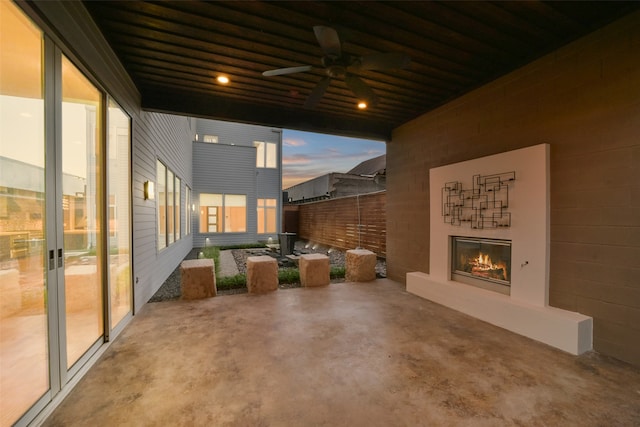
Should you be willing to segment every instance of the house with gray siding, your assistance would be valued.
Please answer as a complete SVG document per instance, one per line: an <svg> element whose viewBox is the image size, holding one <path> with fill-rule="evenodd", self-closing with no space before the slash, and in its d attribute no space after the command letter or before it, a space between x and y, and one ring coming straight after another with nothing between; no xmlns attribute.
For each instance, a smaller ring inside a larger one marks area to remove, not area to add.
<svg viewBox="0 0 640 427"><path fill-rule="evenodd" d="M252 243L272 237L276 239L280 229L282 170L282 129L205 119L195 119L195 133L193 145L193 202L191 211L194 247Z"/></svg>

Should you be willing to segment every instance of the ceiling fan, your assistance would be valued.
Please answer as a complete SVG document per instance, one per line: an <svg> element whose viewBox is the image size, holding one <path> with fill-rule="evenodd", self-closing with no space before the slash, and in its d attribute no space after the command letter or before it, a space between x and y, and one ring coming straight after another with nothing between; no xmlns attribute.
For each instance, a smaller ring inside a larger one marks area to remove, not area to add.
<svg viewBox="0 0 640 427"><path fill-rule="evenodd" d="M357 70L374 70L379 71L397 68L403 68L407 66L410 60L409 56L400 52L388 53L376 53L360 57L352 56L342 52L340 39L337 31L333 28L325 26L314 26L313 29L317 40L324 54L321 61L327 75L321 80L311 92L304 104L305 108L313 108L323 96L332 79L342 77L349 88L360 100L366 101L368 105L374 105L377 101L377 96L369 86L360 78L350 72ZM270 70L263 72L263 76L267 77L311 71L315 67L311 65L304 65Z"/></svg>

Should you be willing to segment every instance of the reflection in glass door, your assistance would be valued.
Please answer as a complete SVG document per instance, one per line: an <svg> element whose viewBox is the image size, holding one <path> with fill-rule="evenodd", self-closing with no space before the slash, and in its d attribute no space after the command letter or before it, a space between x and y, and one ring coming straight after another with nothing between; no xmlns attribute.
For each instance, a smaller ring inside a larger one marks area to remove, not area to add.
<svg viewBox="0 0 640 427"><path fill-rule="evenodd" d="M132 287L130 257L130 238L131 234L130 225L130 163L129 159L130 143L130 119L124 112L113 100L109 100L108 108L107 159L108 190L109 264L110 325L111 329L115 328L118 324L132 309Z"/></svg>
<svg viewBox="0 0 640 427"><path fill-rule="evenodd" d="M95 343L104 335L104 324L102 267L101 198L101 113L102 93L63 55L62 62L62 203L64 254L64 281L66 336L66 365L68 369Z"/></svg>
<svg viewBox="0 0 640 427"><path fill-rule="evenodd" d="M0 426L10 426L49 389L48 345L45 272L44 268L45 202L45 185L44 98L42 54L43 34L10 2L0 1L0 281Z"/></svg>

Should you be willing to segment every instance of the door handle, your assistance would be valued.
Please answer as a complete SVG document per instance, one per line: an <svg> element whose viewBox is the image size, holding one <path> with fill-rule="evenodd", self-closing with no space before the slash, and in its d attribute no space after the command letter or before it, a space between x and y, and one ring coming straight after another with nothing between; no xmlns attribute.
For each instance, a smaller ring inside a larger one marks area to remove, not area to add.
<svg viewBox="0 0 640 427"><path fill-rule="evenodd" d="M62 248L59 248L58 251L58 268L61 268L63 265L63 252Z"/></svg>
<svg viewBox="0 0 640 427"><path fill-rule="evenodd" d="M50 250L49 253L49 270L53 270L55 267L55 250Z"/></svg>

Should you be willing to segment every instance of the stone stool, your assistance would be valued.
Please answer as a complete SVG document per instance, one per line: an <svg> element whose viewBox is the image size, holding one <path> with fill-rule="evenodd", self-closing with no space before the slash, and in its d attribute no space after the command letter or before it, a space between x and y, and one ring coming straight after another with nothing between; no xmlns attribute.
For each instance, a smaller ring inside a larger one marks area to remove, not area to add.
<svg viewBox="0 0 640 427"><path fill-rule="evenodd" d="M302 287L307 287L324 286L330 284L329 259L326 255L320 254L305 254L300 256L299 263L300 279Z"/></svg>
<svg viewBox="0 0 640 427"><path fill-rule="evenodd" d="M182 298L187 300L214 297L217 293L214 268L214 263L212 259L197 259L195 260L186 260L181 263L181 288Z"/></svg>
<svg viewBox="0 0 640 427"><path fill-rule="evenodd" d="M349 282L362 282L371 281L376 279L376 274L375 270L377 259L375 253L364 249L355 249L346 251L346 267L345 280Z"/></svg>
<svg viewBox="0 0 640 427"><path fill-rule="evenodd" d="M275 258L267 255L261 256L253 256L247 258L247 287L249 293L261 293L278 290L278 264Z"/></svg>

